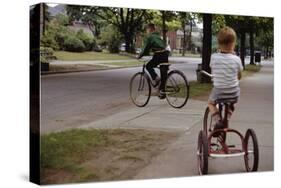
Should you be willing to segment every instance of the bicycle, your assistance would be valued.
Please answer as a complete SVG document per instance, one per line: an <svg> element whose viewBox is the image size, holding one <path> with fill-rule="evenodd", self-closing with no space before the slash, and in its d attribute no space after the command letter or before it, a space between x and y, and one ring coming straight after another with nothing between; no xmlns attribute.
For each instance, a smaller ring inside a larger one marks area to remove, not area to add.
<svg viewBox="0 0 281 188"><path fill-rule="evenodd" d="M248 129L244 136L238 131L234 129L229 128L229 120L228 116L229 108L232 108L235 102L237 102L237 98L228 98L224 99L219 99L215 101L219 110L219 113L223 123L224 127L223 129L218 129L214 130L212 121L212 117L209 111L208 106L205 111L203 123L203 130L200 130L198 137L197 153L198 167L198 171L200 175L208 174L208 157L216 158L223 157L221 158L230 157L244 156L245 167L247 172L252 172L258 170L259 157L259 153L257 137L253 129ZM241 148L237 147L234 145L227 145L226 140L227 133L232 133L240 138L241 142ZM212 75L204 71L200 72L206 75L212 77Z"/></svg>
<svg viewBox="0 0 281 188"><path fill-rule="evenodd" d="M161 94L166 95L166 99L169 105L175 108L182 108L186 104L189 97L189 84L187 79L181 71L177 70L173 70L169 71L170 63L163 63L159 65L158 64L157 68L161 69L161 66L167 66L168 72L164 90ZM159 88L161 83L154 85L152 84L152 80L149 73L146 72L146 63L145 61L142 67L142 71L134 74L130 81L129 89L130 91L130 97L132 101L135 105L139 107L143 107L147 105L150 99L151 95L151 91L152 87L156 89L159 96Z"/></svg>

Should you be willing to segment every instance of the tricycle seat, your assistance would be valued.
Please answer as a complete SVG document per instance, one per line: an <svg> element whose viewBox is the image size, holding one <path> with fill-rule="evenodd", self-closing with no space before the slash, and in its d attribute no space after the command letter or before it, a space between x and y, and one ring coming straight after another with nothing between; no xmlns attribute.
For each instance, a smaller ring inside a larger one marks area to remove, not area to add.
<svg viewBox="0 0 281 188"><path fill-rule="evenodd" d="M224 103L222 104L229 103L233 103L231 104L239 102L238 101L238 97L233 97L235 98L229 98L217 99L215 102L218 104Z"/></svg>

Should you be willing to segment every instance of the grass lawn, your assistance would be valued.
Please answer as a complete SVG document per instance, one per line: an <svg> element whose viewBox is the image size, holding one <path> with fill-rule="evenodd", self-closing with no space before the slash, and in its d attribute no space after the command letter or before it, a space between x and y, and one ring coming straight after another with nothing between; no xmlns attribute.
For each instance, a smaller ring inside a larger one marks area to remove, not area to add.
<svg viewBox="0 0 281 188"><path fill-rule="evenodd" d="M169 143L178 137L178 133L165 132L161 131L133 130L119 129L75 129L57 133L53 133L41 136L41 184L67 183L78 182L95 181L124 180L133 178L138 172L141 169L148 164L153 156L157 155L166 148Z"/></svg>
<svg viewBox="0 0 281 188"><path fill-rule="evenodd" d="M260 65L255 65L247 64L245 67L245 69L242 73L242 78L245 76L249 76L257 72L259 72L262 66Z"/></svg>
<svg viewBox="0 0 281 188"><path fill-rule="evenodd" d="M203 95L204 99L202 100L205 100L205 98L210 92L212 88L212 83L200 83L196 81L193 81L189 82L189 98L201 99ZM186 95L186 91L187 92L184 85L183 84L179 86L181 88L179 92L175 93L174 96L172 95L174 94L170 94L170 97L182 97L183 99ZM159 94L154 94L157 95Z"/></svg>
<svg viewBox="0 0 281 188"><path fill-rule="evenodd" d="M58 60L69 61L78 61L97 60L123 60L132 59L131 57L119 55L120 54L113 54L105 52L80 52L82 53L76 52L57 51L53 53L57 58Z"/></svg>
<svg viewBox="0 0 281 188"><path fill-rule="evenodd" d="M191 81L190 84L190 96L191 98L200 96L209 94L213 86L212 87L212 83L200 83L196 81Z"/></svg>

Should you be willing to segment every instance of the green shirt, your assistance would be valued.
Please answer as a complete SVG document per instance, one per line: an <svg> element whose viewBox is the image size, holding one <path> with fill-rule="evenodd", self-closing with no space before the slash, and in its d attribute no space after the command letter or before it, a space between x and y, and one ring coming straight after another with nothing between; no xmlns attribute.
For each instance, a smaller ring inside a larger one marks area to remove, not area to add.
<svg viewBox="0 0 281 188"><path fill-rule="evenodd" d="M147 38L145 40L144 45L139 56L139 58L140 58L145 55L149 55L150 50L154 51L152 52L163 50L166 48L166 44L165 43L158 32L154 32L150 34L149 34Z"/></svg>

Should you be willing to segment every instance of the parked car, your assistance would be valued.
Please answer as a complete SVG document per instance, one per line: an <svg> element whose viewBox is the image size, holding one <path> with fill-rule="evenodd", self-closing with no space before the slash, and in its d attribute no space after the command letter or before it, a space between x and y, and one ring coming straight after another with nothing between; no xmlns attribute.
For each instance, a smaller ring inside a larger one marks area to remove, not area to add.
<svg viewBox="0 0 281 188"><path fill-rule="evenodd" d="M124 43L122 43L119 48L119 49L121 52L125 52L126 50L126 44Z"/></svg>
<svg viewBox="0 0 281 188"><path fill-rule="evenodd" d="M135 54L140 54L141 50L141 48L136 48L135 52L137 53Z"/></svg>

